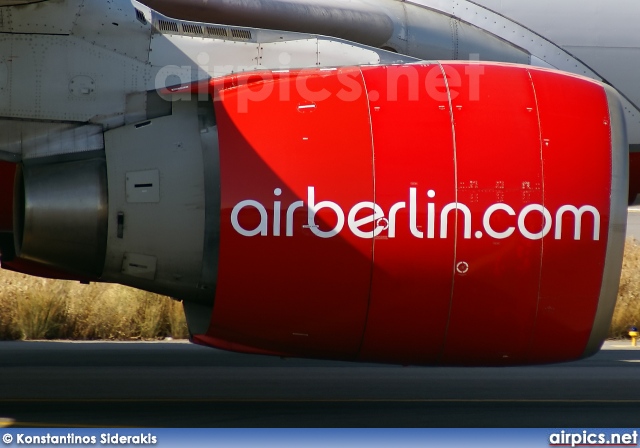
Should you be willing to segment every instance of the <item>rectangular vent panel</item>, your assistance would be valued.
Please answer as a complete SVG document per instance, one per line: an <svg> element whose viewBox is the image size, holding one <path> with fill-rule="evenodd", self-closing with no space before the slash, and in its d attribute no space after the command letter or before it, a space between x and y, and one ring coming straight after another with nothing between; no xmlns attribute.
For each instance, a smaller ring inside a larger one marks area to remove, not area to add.
<svg viewBox="0 0 640 448"><path fill-rule="evenodd" d="M207 34L210 36L224 37L228 37L227 29L220 27L207 27Z"/></svg>
<svg viewBox="0 0 640 448"><path fill-rule="evenodd" d="M183 32L186 33L192 34L203 35L203 29L201 25L185 24L183 22L182 26Z"/></svg>
<svg viewBox="0 0 640 448"><path fill-rule="evenodd" d="M250 40L252 37L251 31L247 30L237 29L231 29L231 33L233 38Z"/></svg>
<svg viewBox="0 0 640 448"><path fill-rule="evenodd" d="M144 13L136 8L135 10L136 12L136 16L138 20L139 21L143 24L146 25L147 23L146 17L145 17Z"/></svg>
<svg viewBox="0 0 640 448"><path fill-rule="evenodd" d="M159 20L159 29L162 31L166 31L178 33L179 32L178 28L178 24L176 22L163 20Z"/></svg>

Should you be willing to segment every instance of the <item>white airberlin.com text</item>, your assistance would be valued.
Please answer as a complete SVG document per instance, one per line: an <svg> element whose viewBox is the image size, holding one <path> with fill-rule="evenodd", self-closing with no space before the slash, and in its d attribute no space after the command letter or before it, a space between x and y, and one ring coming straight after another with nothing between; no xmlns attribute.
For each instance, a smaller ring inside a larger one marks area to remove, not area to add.
<svg viewBox="0 0 640 448"><path fill-rule="evenodd" d="M496 203L488 207L482 214L481 229L474 231L472 211L467 205L457 202L438 207L434 201L437 195L433 189L426 192L429 200L426 206L426 222L418 223L418 188L409 188L408 201L395 203L386 211L374 202L361 202L346 210L335 202L327 200L316 202L316 188L310 185L307 189L307 201L297 201L285 207L278 199L283 191L275 188L273 205L268 207L256 200L244 200L234 206L231 216L232 227L241 235L247 237L263 236L294 237L294 215L296 211L307 207L307 223L304 227L320 238L335 238L346 228L357 237L367 239L379 237L385 232L388 238L395 238L400 230L397 216L399 211L407 210L409 215L408 230L413 237L420 239L446 239L451 237L449 223L456 219L456 214L462 218L459 224L464 239L489 237L498 240L508 239L517 233L530 240L539 240L549 236L558 240L568 237L578 242L584 237L600 241L601 214L593 205L564 205L555 210L550 210L540 204L530 204L518 211L506 203ZM316 220L317 213L324 209L332 211L336 218L334 228L322 229ZM247 228L240 223L240 213L251 210L259 213L260 219L257 227ZM513 224L505 228L495 229L491 218L499 215L511 217ZM527 217L537 214L542 218L542 228L528 228ZM582 230L584 222L590 222L593 232L585 236ZM574 224L567 231L562 227L570 222ZM269 216L268 208L273 210L273 215Z"/></svg>

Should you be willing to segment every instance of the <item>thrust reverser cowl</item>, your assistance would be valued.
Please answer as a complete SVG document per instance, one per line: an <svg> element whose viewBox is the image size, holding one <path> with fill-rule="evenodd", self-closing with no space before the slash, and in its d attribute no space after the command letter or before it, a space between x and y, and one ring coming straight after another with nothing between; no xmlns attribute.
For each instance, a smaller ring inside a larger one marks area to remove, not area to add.
<svg viewBox="0 0 640 448"><path fill-rule="evenodd" d="M297 356L429 365L506 365L573 360L596 352L606 335L617 293L626 218L626 135L619 101L609 88L583 78L522 66L446 63L261 74L240 84L231 79L213 85L219 135L222 204L218 280L211 324L206 334L195 335L196 342L234 350Z"/></svg>

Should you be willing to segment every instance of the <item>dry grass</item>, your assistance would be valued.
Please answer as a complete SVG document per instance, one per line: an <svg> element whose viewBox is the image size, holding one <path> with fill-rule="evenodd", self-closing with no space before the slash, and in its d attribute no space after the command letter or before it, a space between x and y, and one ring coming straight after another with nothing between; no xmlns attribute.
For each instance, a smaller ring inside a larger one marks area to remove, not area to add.
<svg viewBox="0 0 640 448"><path fill-rule="evenodd" d="M628 333L629 327L640 325L640 243L633 239L627 239L625 246L625 255L623 261L622 272L617 303L609 333L609 337L616 338L627 337Z"/></svg>
<svg viewBox="0 0 640 448"><path fill-rule="evenodd" d="M188 332L181 304L166 297L118 285L104 284L83 285L75 282L47 280L0 270L0 339L39 339L116 340L174 338L187 338Z"/></svg>
<svg viewBox="0 0 640 448"><path fill-rule="evenodd" d="M0 270L0 339L45 339L110 340L155 339L167 337L186 338L188 333L181 304L166 297L118 285L104 284L81 285L75 282L47 280ZM611 338L626 337L629 327L633 325L640 326L640 242L630 239L626 243L618 299L609 334Z"/></svg>

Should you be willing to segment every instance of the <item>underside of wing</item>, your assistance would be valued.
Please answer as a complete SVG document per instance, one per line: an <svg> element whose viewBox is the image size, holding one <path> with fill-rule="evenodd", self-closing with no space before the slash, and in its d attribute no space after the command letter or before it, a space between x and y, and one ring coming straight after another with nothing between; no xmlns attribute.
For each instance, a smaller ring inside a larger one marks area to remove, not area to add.
<svg viewBox="0 0 640 448"><path fill-rule="evenodd" d="M40 3L48 0L0 0L0 7L21 5L35 3Z"/></svg>

